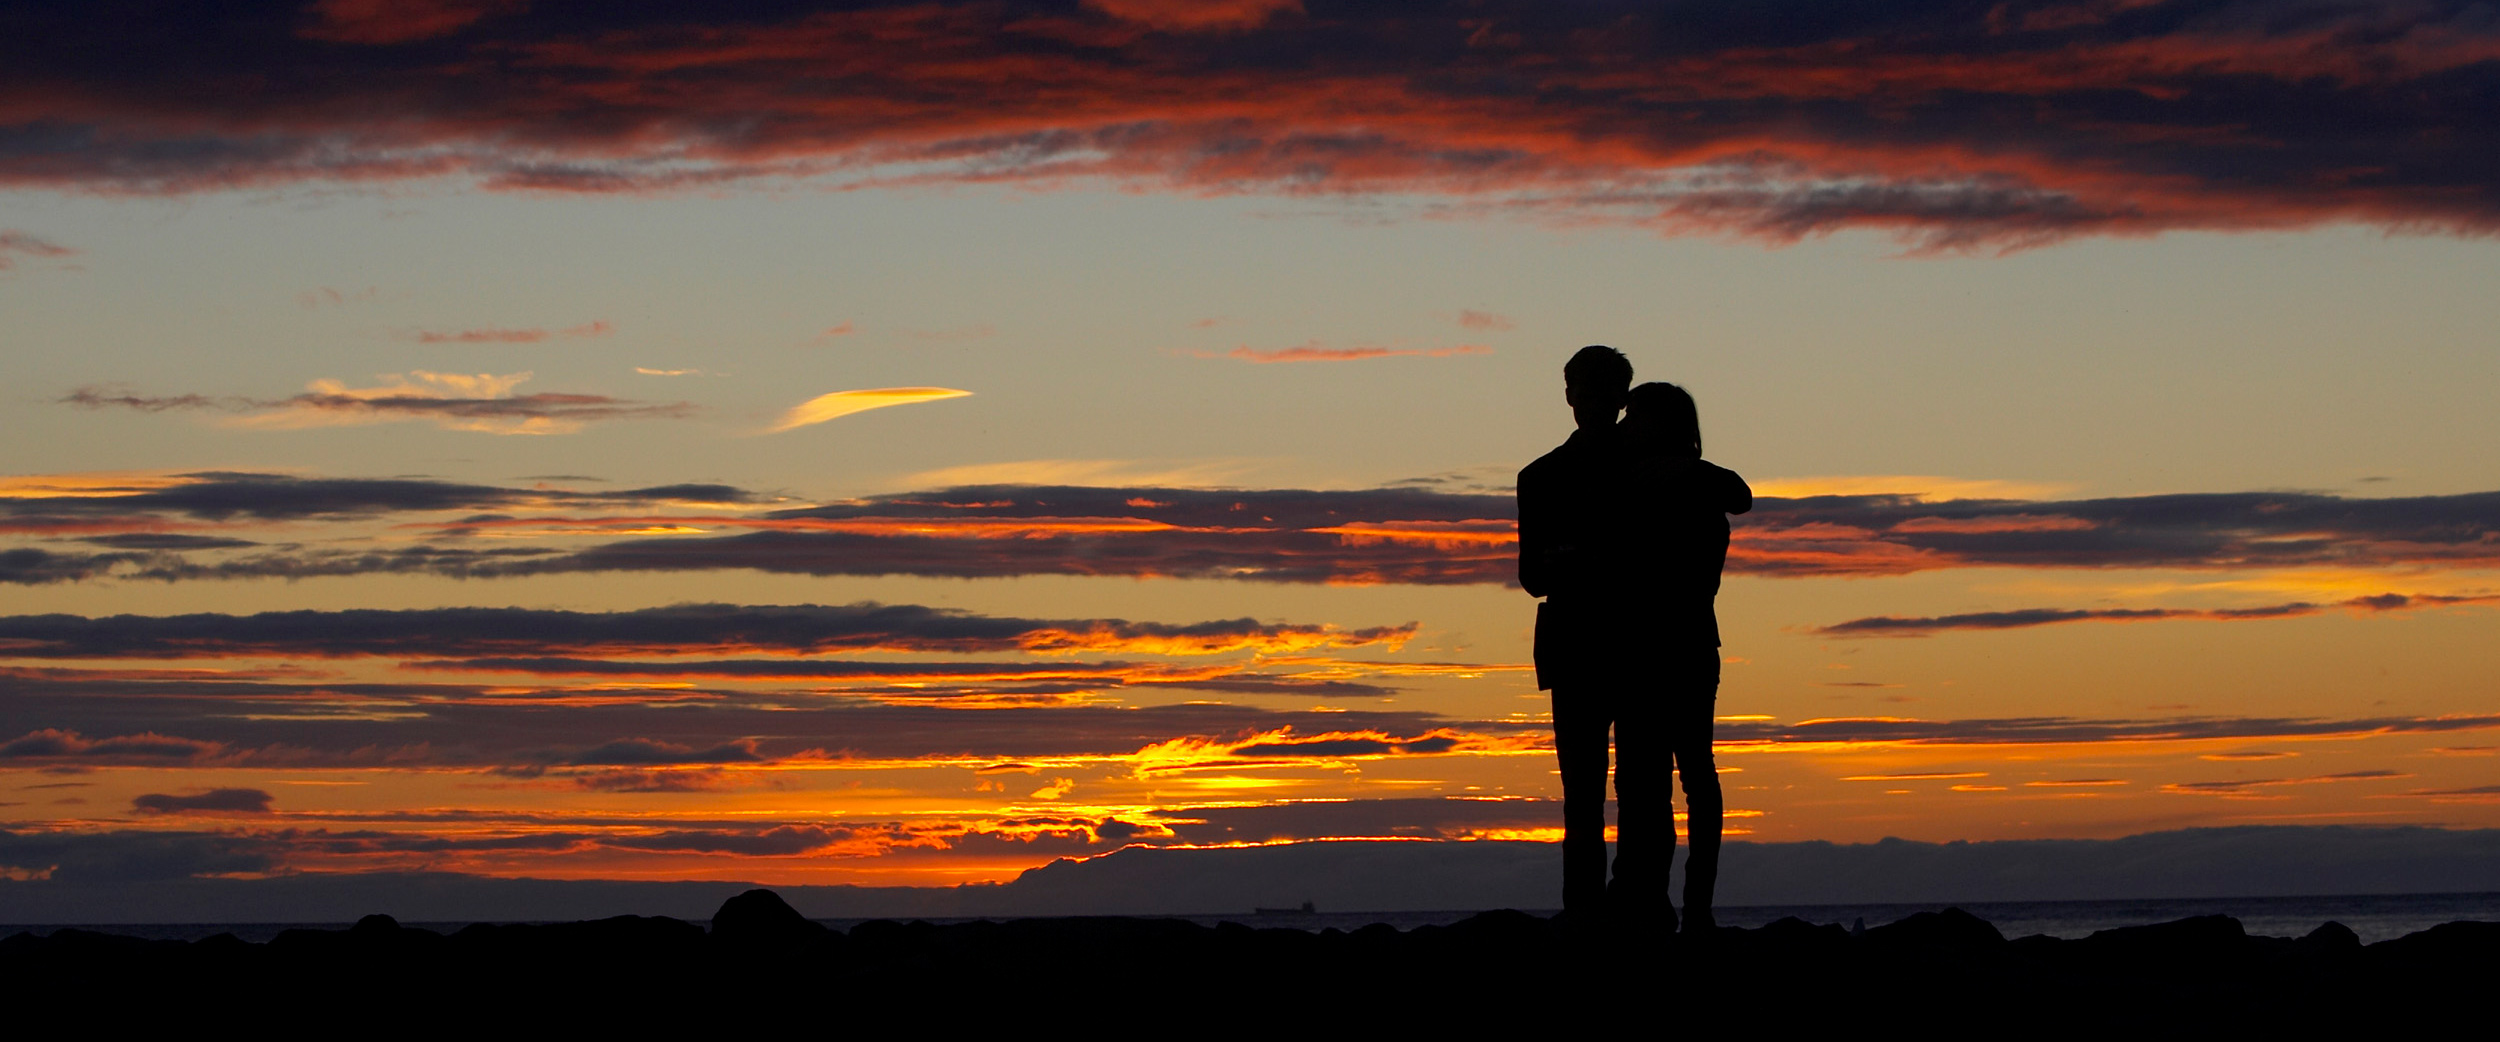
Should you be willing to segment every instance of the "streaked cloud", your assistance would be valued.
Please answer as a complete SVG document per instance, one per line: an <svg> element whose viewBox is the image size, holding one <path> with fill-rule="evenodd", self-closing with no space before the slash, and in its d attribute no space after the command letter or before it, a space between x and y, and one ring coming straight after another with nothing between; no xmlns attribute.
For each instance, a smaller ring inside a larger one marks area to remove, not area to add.
<svg viewBox="0 0 2500 1042"><path fill-rule="evenodd" d="M1822 627L1814 632L1827 636L1926 636L1953 630L1995 630L2027 628L2075 622L2134 622L2184 620L2242 621L2285 618L2319 614L2339 608L2368 613L2375 613L2457 605L2500 603L2500 595L2464 596L2384 593L2331 603L2295 602L2230 609L2028 609L1928 617L1866 617Z"/></svg>
<svg viewBox="0 0 2500 1042"><path fill-rule="evenodd" d="M973 392L939 387L896 387L835 392L818 396L787 411L767 431L780 432L821 423L867 410L968 396Z"/></svg>
<svg viewBox="0 0 2500 1042"><path fill-rule="evenodd" d="M1402 348L1382 346L1358 346L1342 348L1329 348L1314 340L1301 345L1284 349L1261 350L1242 345L1222 353L1197 352L1200 357L1222 357L1257 363L1336 362L1357 361L1389 357L1447 357L1491 354L1493 349L1480 345L1462 345L1434 348Z"/></svg>
<svg viewBox="0 0 2500 1042"><path fill-rule="evenodd" d="M604 320L597 320L553 331L541 327L518 328L482 328L452 331L417 331L412 336L420 343L534 343L557 338L582 338L604 336L614 331L613 324Z"/></svg>
<svg viewBox="0 0 2500 1042"><path fill-rule="evenodd" d="M592 492L554 487L514 488L415 478L320 478L262 472L204 471L200 472L109 472L27 476L0 480L0 517L101 517L132 525L162 525L175 517L219 521L242 518L266 520L319 518L333 520L395 513L485 509L686 506L726 507L762 504L767 501L745 490L718 484L684 484Z"/></svg>
<svg viewBox="0 0 2500 1042"><path fill-rule="evenodd" d="M35 235L17 230L0 229L0 270L10 269L19 257L43 258L47 259L74 255L76 251Z"/></svg>
<svg viewBox="0 0 2500 1042"><path fill-rule="evenodd" d="M1458 324L1464 328L1494 331L1509 331L1516 328L1515 321L1504 315L1487 311L1469 310L1461 310L1458 315Z"/></svg>
<svg viewBox="0 0 2500 1042"><path fill-rule="evenodd" d="M2172 783L2159 787L2162 793L2221 796L2235 798L2246 798L2254 795L2252 790L2285 786L2394 780L2415 777L2411 774L2392 770L2374 769L2312 776Z"/></svg>
<svg viewBox="0 0 2500 1042"><path fill-rule="evenodd" d="M1228 459L1173 461L1116 459L1035 459L959 465L914 473L905 479L908 484L928 490L974 486L1137 486L1147 490L1158 487L1199 488L1230 485L1234 479L1255 469L1262 461L1251 459ZM1134 498L1152 499L1143 492Z"/></svg>
<svg viewBox="0 0 2500 1042"><path fill-rule="evenodd" d="M1811 719L1785 724L1774 722L1720 722L1716 733L1722 752L1816 752L1855 748L1935 746L2036 746L2041 745L2229 742L2269 738L2348 738L2394 734L2425 734L2500 729L2500 714L2423 717L2331 718L2276 718L2193 716L2141 719L2095 719L2057 716L2017 718L1937 720L1897 717L1840 717Z"/></svg>
<svg viewBox="0 0 2500 1042"><path fill-rule="evenodd" d="M769 653L799 655L880 652L1209 655L1246 651L1281 653L1377 646L1395 649L1414 637L1415 625L1360 628L1262 623L1247 618L1180 625L1112 619L1046 620L1000 617L922 606L863 602L842 606L693 604L617 612L582 612L517 608L464 608L272 612L253 615L0 616L0 658L93 659L171 659L248 657L701 655Z"/></svg>
<svg viewBox="0 0 2500 1042"><path fill-rule="evenodd" d="M62 402L92 409L121 408L150 413L173 411L218 411L235 414L232 425L260 429L294 429L421 420L447 429L499 434L540 435L573 433L589 423L614 420L684 418L694 411L688 403L649 403L588 394L550 393L515 395L513 389L533 374L457 374L419 370L385 376L383 385L358 389L332 379L314 380L306 393L276 400L202 395L148 396L85 387L61 398Z"/></svg>

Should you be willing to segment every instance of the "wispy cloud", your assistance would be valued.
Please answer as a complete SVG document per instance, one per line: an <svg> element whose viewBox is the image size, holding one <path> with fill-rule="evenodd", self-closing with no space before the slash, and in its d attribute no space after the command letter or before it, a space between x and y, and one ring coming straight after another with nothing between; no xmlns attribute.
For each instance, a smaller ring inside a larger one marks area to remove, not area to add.
<svg viewBox="0 0 2500 1042"><path fill-rule="evenodd" d="M990 616L916 605L863 602L847 605L770 606L699 604L603 613L514 608L300 611L242 615L0 616L0 657L58 659L326 658L368 656L816 655L873 652L1018 652L1048 655L1103 653L1197 656L1249 651L1273 654L1359 647L1399 648L1415 636L1415 624L1354 629L1233 619L1179 625L1114 619L1036 619Z"/></svg>
<svg viewBox="0 0 2500 1042"><path fill-rule="evenodd" d="M2232 609L2027 609L1927 617L1866 617L1822 627L1814 632L1827 636L1925 636L1952 630L2005 630L2078 622L2136 622L2182 620L2246 621L2315 615L2337 608L2373 613L2447 606L2500 602L2500 595L2463 596L2385 593L2329 603L2293 602Z"/></svg>
<svg viewBox="0 0 2500 1042"><path fill-rule="evenodd" d="M1329 348L1314 340L1302 345L1283 349L1261 350L1242 345L1222 353L1196 352L1201 357L1222 357L1263 364L1276 363L1356 361L1388 357L1445 357L1492 354L1492 348L1480 345L1463 345L1435 348L1400 348L1381 346L1360 346L1341 348Z"/></svg>
<svg viewBox="0 0 2500 1042"><path fill-rule="evenodd" d="M1464 328L1493 331L1508 331L1516 328L1516 324L1511 318L1497 313L1474 310L1461 310L1458 315L1458 324Z"/></svg>
<svg viewBox="0 0 2500 1042"><path fill-rule="evenodd" d="M881 408L969 396L973 392L939 387L896 387L842 391L818 396L787 411L767 431L781 432L822 423L859 412Z"/></svg>
<svg viewBox="0 0 2500 1042"><path fill-rule="evenodd" d="M1141 489L1225 487L1260 464L1258 460L1232 459L1177 461L1109 459L1034 459L958 465L915 473L905 480L913 486L935 489L974 486L1127 486ZM1143 493L1133 497L1151 500L1151 495Z"/></svg>
<svg viewBox="0 0 2500 1042"><path fill-rule="evenodd" d="M0 479L0 516L66 515L112 519L163 527L172 519L343 519L395 513L482 509L760 505L774 501L728 485L686 484L591 492L548 486L516 488L415 478L328 478L269 473L211 471L182 473L101 472L37 475Z"/></svg>
<svg viewBox="0 0 2500 1042"><path fill-rule="evenodd" d="M2377 769L2298 777L2172 783L2161 786L2159 791L2173 794L2206 795L2242 798L2250 797L2254 789L2300 785L2379 781L2412 778L2412 774L2392 770Z"/></svg>
<svg viewBox="0 0 2500 1042"><path fill-rule="evenodd" d="M0 229L0 271L13 267L16 257L53 258L73 255L76 251L32 234L14 230Z"/></svg>
<svg viewBox="0 0 2500 1042"><path fill-rule="evenodd" d="M238 414L233 425L262 429L293 429L419 420L452 430L529 435L573 433L589 423L613 420L683 418L693 411L687 403L647 403L599 395L559 393L513 394L514 388L534 374L460 374L420 371L386 375L380 387L354 388L332 379L313 380L307 393L277 400L199 395L147 396L86 387L73 392L60 401L88 408L124 408L144 412L208 410Z"/></svg>
<svg viewBox="0 0 2500 1042"><path fill-rule="evenodd" d="M552 331L540 327L518 328L482 328L454 331L418 331L412 335L419 343L535 343L557 338L583 338L604 336L614 331L614 326L604 319Z"/></svg>
<svg viewBox="0 0 2500 1042"><path fill-rule="evenodd" d="M2013 718L1935 720L1897 717L1842 717L1810 719L1785 724L1767 721L1721 721L1718 727L1720 749L1730 752L1822 752L1858 748L1948 746L2012 746L2229 742L2271 738L2352 738L2390 734L2429 734L2500 729L2500 715L2461 715L2457 716L2356 718L2271 718L2192 716L2140 719L2101 719L2058 716ZM2387 776L2383 771L2315 778L2328 781Z"/></svg>

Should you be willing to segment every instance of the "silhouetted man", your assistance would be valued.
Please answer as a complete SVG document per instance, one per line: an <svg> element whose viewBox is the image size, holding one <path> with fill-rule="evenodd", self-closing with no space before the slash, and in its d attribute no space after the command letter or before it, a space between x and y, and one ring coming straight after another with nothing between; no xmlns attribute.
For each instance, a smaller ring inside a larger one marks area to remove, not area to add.
<svg viewBox="0 0 2500 1042"><path fill-rule="evenodd" d="M1542 599L1535 622L1534 657L1539 687L1552 690L1552 712L1564 799L1564 906L1567 916L1584 924L1603 912L1607 895L1605 824L1610 729L1616 722L1625 674L1621 628L1624 585L1619 574L1626 519L1620 484L1626 458L1616 426L1634 375L1628 359L1610 347L1592 345L1577 352L1564 366L1565 394L1578 426L1566 442L1521 470L1517 485L1521 586ZM1617 882L1640 865L1638 832L1619 827Z"/></svg>

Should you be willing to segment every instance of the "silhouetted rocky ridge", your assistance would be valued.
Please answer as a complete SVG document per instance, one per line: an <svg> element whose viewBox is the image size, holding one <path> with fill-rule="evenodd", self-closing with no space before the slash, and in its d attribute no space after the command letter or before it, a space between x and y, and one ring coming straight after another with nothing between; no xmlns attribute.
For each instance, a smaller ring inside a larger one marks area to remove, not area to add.
<svg viewBox="0 0 2500 1042"><path fill-rule="evenodd" d="M638 915L560 924L473 925L445 935L372 914L346 930L291 929L260 945L225 934L194 942L147 940L72 928L0 939L0 980L25 1001L189 1020L245 999L308 1013L352 1007L367 1019L499 1016L572 1023L833 1024L871 1002L882 1016L1044 1015L1054 1002L1079 1019L1250 1010L1346 1029L1353 1014L1526 1023L1570 1018L1556 998L1590 986L1610 997L1574 1009L1677 1018L1843 1017L1850 1031L1957 1025L2046 1031L2098 1026L2397 1024L2471 1002L2500 971L2500 922L2456 922L2369 946L2334 922L2298 939L2248 935L2232 917L2209 916L2099 932L2083 939L2006 938L1990 923L1951 907L1866 929L1784 919L1759 928L1673 936L1494 910L1448 926L1317 931L1129 917L1041 918L940 924L875 920L839 932L804 918L771 890L732 897L707 925Z"/></svg>

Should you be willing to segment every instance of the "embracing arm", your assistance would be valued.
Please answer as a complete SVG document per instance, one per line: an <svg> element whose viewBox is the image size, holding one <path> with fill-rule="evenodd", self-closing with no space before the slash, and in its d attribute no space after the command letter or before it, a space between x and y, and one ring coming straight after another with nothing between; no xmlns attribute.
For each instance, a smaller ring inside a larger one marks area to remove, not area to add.
<svg viewBox="0 0 2500 1042"><path fill-rule="evenodd" d="M1744 514L1752 509L1753 495L1749 485L1737 474L1731 470L1711 464L1706 464L1715 472L1712 476L1714 483L1712 491L1721 512L1727 514Z"/></svg>

